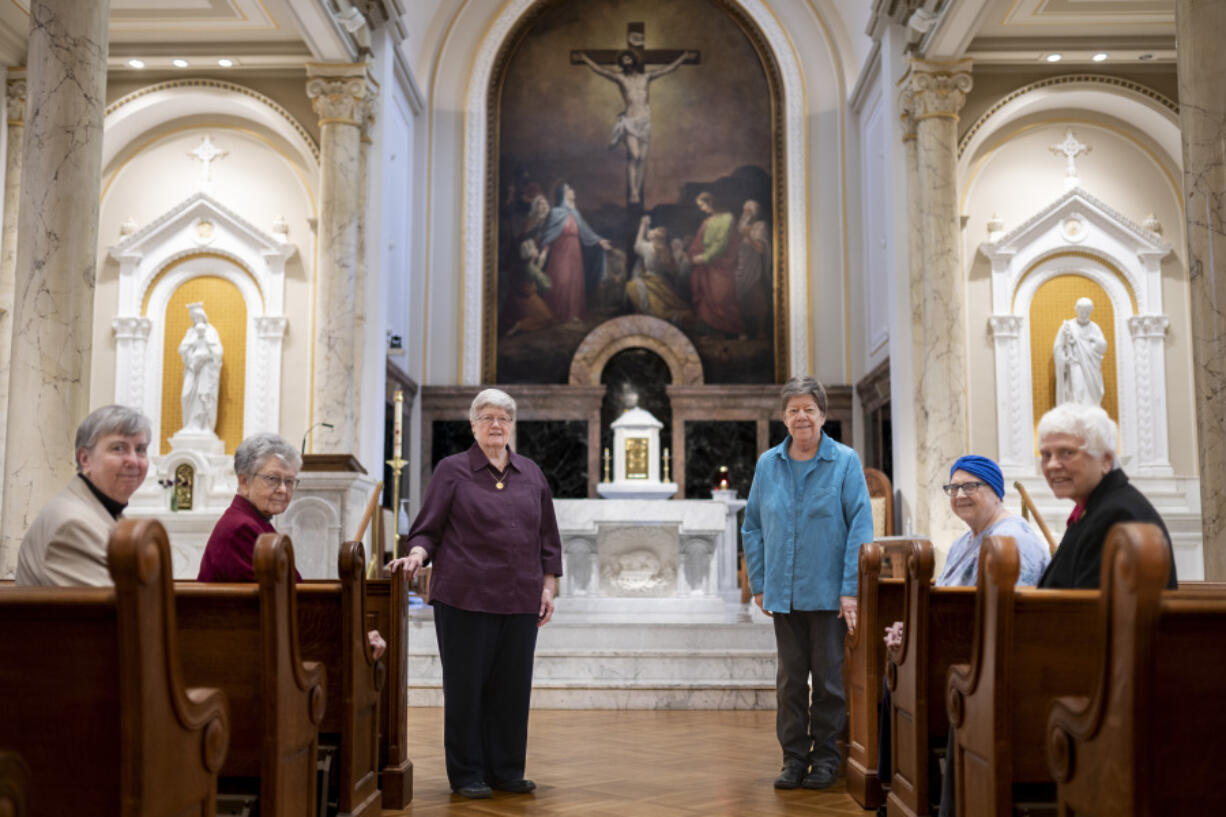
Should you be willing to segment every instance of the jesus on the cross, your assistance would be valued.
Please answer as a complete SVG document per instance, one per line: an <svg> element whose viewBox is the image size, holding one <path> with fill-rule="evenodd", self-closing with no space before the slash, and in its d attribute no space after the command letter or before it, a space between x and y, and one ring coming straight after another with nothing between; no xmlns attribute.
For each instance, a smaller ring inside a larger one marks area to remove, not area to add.
<svg viewBox="0 0 1226 817"><path fill-rule="evenodd" d="M642 23L632 23L628 28L628 41L632 47L616 52L615 63L620 71L604 67L598 60L608 59L605 52L572 51L572 62L584 64L597 74L615 83L621 92L626 109L617 115L609 143L610 149L621 143L626 147L628 199L632 204L641 202L645 176L646 160L651 136L649 86L652 81L674 71L686 62L697 63L700 55L696 51L670 52L642 52L644 34ZM649 71L645 71L645 58L668 58L672 60L662 67ZM592 59L589 53L597 54L597 60Z"/></svg>

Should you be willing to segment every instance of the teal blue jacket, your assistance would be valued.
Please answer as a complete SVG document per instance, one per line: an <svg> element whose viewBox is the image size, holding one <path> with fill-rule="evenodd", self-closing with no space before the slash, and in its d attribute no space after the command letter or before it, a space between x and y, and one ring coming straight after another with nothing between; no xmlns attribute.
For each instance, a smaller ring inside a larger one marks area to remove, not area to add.
<svg viewBox="0 0 1226 817"><path fill-rule="evenodd" d="M859 546L873 540L871 506L861 463L855 451L822 433L814 467L806 473L800 497L795 496L788 451L792 437L762 454L758 461L745 512L742 539L751 593L763 593L763 608L770 612L839 610L839 597L857 595Z"/></svg>

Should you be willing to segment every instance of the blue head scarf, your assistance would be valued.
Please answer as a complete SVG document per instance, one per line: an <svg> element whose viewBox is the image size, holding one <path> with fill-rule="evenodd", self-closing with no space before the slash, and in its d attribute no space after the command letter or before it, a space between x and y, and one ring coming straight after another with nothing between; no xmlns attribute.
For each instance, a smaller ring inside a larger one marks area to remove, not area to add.
<svg viewBox="0 0 1226 817"><path fill-rule="evenodd" d="M1003 499L1004 493L1004 481L1003 474L999 466L991 459L977 455L966 455L959 458L950 469L950 478L956 471L961 470L978 477L991 487L998 496Z"/></svg>

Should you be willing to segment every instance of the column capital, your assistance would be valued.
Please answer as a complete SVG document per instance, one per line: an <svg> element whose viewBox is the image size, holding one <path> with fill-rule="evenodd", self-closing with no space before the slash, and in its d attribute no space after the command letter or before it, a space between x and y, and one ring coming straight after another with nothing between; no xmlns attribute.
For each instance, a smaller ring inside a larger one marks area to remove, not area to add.
<svg viewBox="0 0 1226 817"><path fill-rule="evenodd" d="M947 118L956 120L965 102L966 93L972 88L973 82L971 71L973 61L969 58L950 61L931 61L912 58L907 73L901 81L902 91L902 102L904 109L916 122L931 118Z"/></svg>
<svg viewBox="0 0 1226 817"><path fill-rule="evenodd" d="M6 86L7 122L9 126L24 126L27 90L26 71L25 67L8 68Z"/></svg>
<svg viewBox="0 0 1226 817"><path fill-rule="evenodd" d="M319 125L340 124L362 127L367 118L369 105L375 94L377 85L371 76L367 63L308 63L306 91L314 110L319 117Z"/></svg>
<svg viewBox="0 0 1226 817"><path fill-rule="evenodd" d="M899 113L901 125L903 142L915 141L917 135L917 123L914 112L914 92L908 87L904 87L899 98Z"/></svg>

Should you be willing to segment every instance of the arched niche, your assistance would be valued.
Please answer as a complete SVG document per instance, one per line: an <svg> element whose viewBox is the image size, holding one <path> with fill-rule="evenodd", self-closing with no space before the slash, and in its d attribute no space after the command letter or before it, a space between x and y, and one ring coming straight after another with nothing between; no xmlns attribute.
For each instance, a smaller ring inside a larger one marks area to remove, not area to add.
<svg viewBox="0 0 1226 817"><path fill-rule="evenodd" d="M110 248L110 255L120 263L117 312L111 323L116 337L115 402L140 407L153 422L153 440L162 439L161 407L166 308L172 294L187 280L213 274L233 284L241 293L246 309L246 332L242 435L279 429L282 344L289 319L283 314L285 265L297 248L272 238L201 191Z"/></svg>
<svg viewBox="0 0 1226 817"><path fill-rule="evenodd" d="M991 262L993 312L988 321L995 352L998 453L1001 466L1008 474L1037 474L1033 434L1035 426L1032 349L1049 348L1051 340L1032 342L1030 312L1035 293L1048 281L1059 276L1080 276L1093 281L1109 296L1114 325L1101 327L1115 350L1121 461L1137 476L1172 476L1166 408L1165 335L1170 319L1163 313L1161 262L1173 249L1160 236L1134 223L1082 189L1074 188L1000 239L980 245L980 250Z"/></svg>

